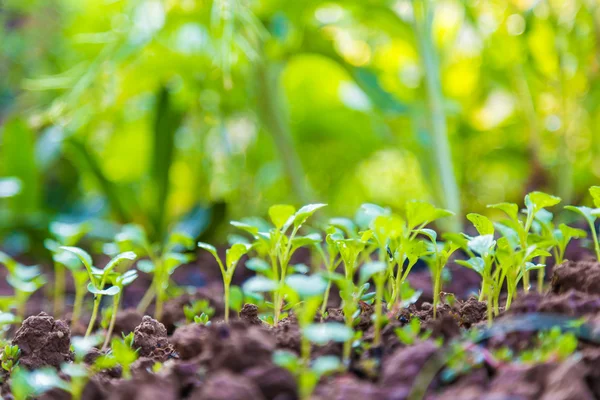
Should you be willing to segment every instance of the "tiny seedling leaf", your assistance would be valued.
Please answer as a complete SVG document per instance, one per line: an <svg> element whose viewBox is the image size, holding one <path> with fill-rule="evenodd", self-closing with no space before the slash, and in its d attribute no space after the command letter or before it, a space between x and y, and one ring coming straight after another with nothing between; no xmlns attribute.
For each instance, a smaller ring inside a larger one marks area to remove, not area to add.
<svg viewBox="0 0 600 400"><path fill-rule="evenodd" d="M155 268L155 266L153 262L149 260L139 260L137 264L137 268L141 271L149 274L154 272Z"/></svg>
<svg viewBox="0 0 600 400"><path fill-rule="evenodd" d="M335 372L339 370L343 369L343 365L338 357L333 355L326 355L316 358L312 363L311 368L319 377L327 375Z"/></svg>
<svg viewBox="0 0 600 400"><path fill-rule="evenodd" d="M517 221L518 219L518 212L519 208L516 204L503 202L504 203L500 203L489 205L488 204L488 208L491 208L498 209L505 212L513 221Z"/></svg>
<svg viewBox="0 0 600 400"><path fill-rule="evenodd" d="M256 293L259 292L270 292L276 290L278 286L277 282L263 276L255 276L248 279L242 286L243 291L246 292Z"/></svg>
<svg viewBox="0 0 600 400"><path fill-rule="evenodd" d="M118 255L111 259L104 269L104 272L107 273L121 266L125 268L129 267L137 257L135 253L131 251L127 251Z"/></svg>
<svg viewBox="0 0 600 400"><path fill-rule="evenodd" d="M263 273L267 273L271 271L271 268L267 262L262 259L258 258L252 258L245 262L245 264L246 268L253 271Z"/></svg>
<svg viewBox="0 0 600 400"><path fill-rule="evenodd" d="M296 211L295 207L291 205L284 205L280 204L278 205L274 205L269 208L268 213L270 218L276 229L281 229L284 225Z"/></svg>
<svg viewBox="0 0 600 400"><path fill-rule="evenodd" d="M226 263L227 269L231 269L231 268L235 267L243 255L244 255L248 252L251 246L241 243L237 243L232 246L226 251Z"/></svg>
<svg viewBox="0 0 600 400"><path fill-rule="evenodd" d="M326 322L328 323L312 324L304 328L303 332L306 338L311 342L320 345L324 345L331 341L336 342L345 342L353 337L354 333L352 329L341 323L333 322Z"/></svg>
<svg viewBox="0 0 600 400"><path fill-rule="evenodd" d="M87 287L88 291L96 295L100 295L113 296L119 293L121 289L117 286L112 286L107 289L102 290L97 288L90 282Z"/></svg>
<svg viewBox="0 0 600 400"><path fill-rule="evenodd" d="M484 235L478 236L469 240L468 245L471 250L477 254L484 256L489 255L487 254L492 254L496 243L492 234L488 234Z"/></svg>
<svg viewBox="0 0 600 400"><path fill-rule="evenodd" d="M382 262L370 262L365 264L360 268L359 277L359 281L361 285L369 281L372 276L376 274L386 270L386 265Z"/></svg>
<svg viewBox="0 0 600 400"><path fill-rule="evenodd" d="M300 208L285 224L282 229L283 232L287 231L288 228L293 224L296 229L305 223L307 219L311 216L318 210L326 206L326 204L318 203L316 204L312 204L306 205Z"/></svg>
<svg viewBox="0 0 600 400"><path fill-rule="evenodd" d="M413 229L424 224L430 223L438 219L454 215L454 213L450 211L438 208L429 203L421 201L409 201L406 205L406 211L407 221L409 229Z"/></svg>
<svg viewBox="0 0 600 400"><path fill-rule="evenodd" d="M480 235L494 235L494 226L492 222L486 217L480 214L474 213L467 214L467 219L472 222L472 223Z"/></svg>
<svg viewBox="0 0 600 400"><path fill-rule="evenodd" d="M77 247L66 246L62 246L61 249L68 251L76 255L81 261L88 270L91 270L93 264L91 256L85 251Z"/></svg>
<svg viewBox="0 0 600 400"><path fill-rule="evenodd" d="M456 260L456 263L463 266L471 269L475 271L481 275L483 275L485 266L484 260L482 258L478 257L474 257L467 260Z"/></svg>
<svg viewBox="0 0 600 400"><path fill-rule="evenodd" d="M298 274L294 274L286 278L285 284L299 295L303 299L322 295L325 291L327 287L327 281L318 275L310 275L310 276Z"/></svg>

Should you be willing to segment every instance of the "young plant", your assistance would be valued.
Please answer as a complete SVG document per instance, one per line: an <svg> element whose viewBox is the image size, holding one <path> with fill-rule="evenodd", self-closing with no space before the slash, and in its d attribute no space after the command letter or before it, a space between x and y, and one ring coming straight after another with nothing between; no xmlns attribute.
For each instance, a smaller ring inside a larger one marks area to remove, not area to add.
<svg viewBox="0 0 600 400"><path fill-rule="evenodd" d="M273 294L273 305L274 311L273 318L275 325L279 320L284 299L279 291L283 289L291 259L296 250L302 247L313 246L320 243L322 239L320 235L298 236L299 231L308 218L321 208L325 207L325 204L309 204L296 211L294 207L289 205L274 205L269 210L269 215L274 227L267 229L253 221L239 222L233 221L232 225L251 234L254 239L251 247L260 255L266 255L270 262L270 279L274 280L276 289Z"/></svg>
<svg viewBox="0 0 600 400"><path fill-rule="evenodd" d="M495 257L495 250L496 242L494 239L494 227L492 222L486 217L479 214L471 213L466 216L473 223L480 236L472 237L465 235L468 239L467 248L472 252L473 256L467 260L457 260L457 263L475 271L482 277L482 285L480 293L479 301L487 300L487 312L488 324L491 324L493 317L494 305L494 286L498 283L494 281L492 273Z"/></svg>
<svg viewBox="0 0 600 400"><path fill-rule="evenodd" d="M19 263L5 253L0 252L0 264L4 265L8 271L8 275L6 279L9 284L14 290L14 295L12 301L12 305L16 310L16 315L19 320L23 320L25 316L27 302L31 295L43 286L47 282L41 273L40 269L37 265L31 266L26 266Z"/></svg>
<svg viewBox="0 0 600 400"><path fill-rule="evenodd" d="M0 355L0 359L1 367L10 374L17 365L20 354L20 348L16 345L11 345L7 344Z"/></svg>
<svg viewBox="0 0 600 400"><path fill-rule="evenodd" d="M433 331L426 331L423 333L421 333L421 321L417 318L412 318L409 323L402 327L394 329L394 331L399 340L404 344L408 346L412 345L419 341L423 341L428 339L431 335Z"/></svg>
<svg viewBox="0 0 600 400"><path fill-rule="evenodd" d="M193 255L189 252L196 246L193 238L182 232L172 232L163 245L152 245L143 229L136 225L125 225L115 239L119 252L132 251L140 256L149 258L138 261L138 270L152 275L152 283L138 304L137 311L144 314L154 299L155 307L154 318L161 320L164 302L168 299L168 290L174 286L170 278L178 267L193 260Z"/></svg>
<svg viewBox="0 0 600 400"><path fill-rule="evenodd" d="M288 361L296 359L290 363L297 367L295 372L298 379L301 399L309 399L321 375L319 365L322 361L315 360L311 366L311 344L324 345L330 342L346 342L354 336L352 329L342 324L333 322L323 323L313 323L322 301L322 296L326 289L328 282L318 275L307 276L294 273L287 278L281 292L285 294L292 307L297 318L301 334L301 352L299 360L289 353L285 355ZM336 356L336 367L340 369L341 365ZM276 357L281 357L281 353L275 356L275 362L281 361Z"/></svg>
<svg viewBox="0 0 600 400"><path fill-rule="evenodd" d="M92 332L97 318L100 305L103 296L115 296L121 292L121 288L117 285L113 284L111 287L105 288L111 277L124 270L127 270L136 258L136 254L130 251L122 253L116 256L108 262L104 269L99 269L93 266L92 258L88 253L81 249L76 247L61 247L61 249L68 251L76 255L84 266L88 274L89 281L87 286L87 290L94 295L94 300L92 312L85 336L87 338ZM115 314L112 318L117 318Z"/></svg>
<svg viewBox="0 0 600 400"><path fill-rule="evenodd" d="M129 285L138 278L137 270L129 270L122 273L114 270L109 273L109 279L114 287L116 287L120 290L113 296L113 307L111 312L111 316L106 335L105 340L101 349L102 351L106 350L112 335L116 321L117 314L119 310L120 302L124 287Z"/></svg>
<svg viewBox="0 0 600 400"><path fill-rule="evenodd" d="M54 267L54 300L53 313L56 318L60 318L64 314L66 275L66 270L68 266L65 261L56 250L61 246L76 246L83 236L90 230L90 224L73 224L54 221L50 223L49 230L54 237L54 240L49 239L45 241L45 247L52 252Z"/></svg>
<svg viewBox="0 0 600 400"><path fill-rule="evenodd" d="M565 206L565 209L573 211L583 216L589 225L594 245L594 248L597 260L600 260L600 245L598 239L598 235L595 224L597 217L600 216L600 186L593 186L588 189L592 197L595 208L592 208L584 206Z"/></svg>
<svg viewBox="0 0 600 400"><path fill-rule="evenodd" d="M95 361L94 368L97 370L101 370L110 369L120 365L122 369L122 377L125 379L131 379L131 365L139 358L138 350L134 350L132 347L133 339L133 332L128 335L123 337L123 339L115 338L111 341L110 351L106 354L101 356Z"/></svg>
<svg viewBox="0 0 600 400"><path fill-rule="evenodd" d="M523 287L525 292L528 292L530 288L529 269L526 268L526 264L529 260L524 254L531 251L532 241L530 235L530 231L533 224L535 216L544 209L560 203L561 199L555 196L540 192L531 192L525 196L524 202L526 207L524 211L525 219L519 218L519 210L517 205L512 203L501 203L487 206L489 207L501 210L508 216L508 220L501 225L497 225L498 230L512 242L516 242L516 252L515 257L520 258L520 263L516 264L515 268L519 271L515 274L521 274L523 278Z"/></svg>
<svg viewBox="0 0 600 400"><path fill-rule="evenodd" d="M446 265L450 257L459 247L459 246L451 242L437 242L437 235L435 231L428 229L420 229L422 234L429 238L430 242L430 256L426 259L431 272L433 287L433 318L437 318L437 308L439 301L442 288L442 272Z"/></svg>
<svg viewBox="0 0 600 400"><path fill-rule="evenodd" d="M209 300L204 299L193 301L191 305L184 305L183 309L186 320L188 324L195 321L196 317L200 316L207 321L214 315L215 311L214 307L210 306Z"/></svg>
<svg viewBox="0 0 600 400"><path fill-rule="evenodd" d="M221 259L217 253L216 248L208 244L199 241L198 246L199 247L211 253L216 260L219 266L222 275L224 291L225 322L229 322L230 298L230 287L234 272L242 256L244 256L250 249L250 245L241 243L237 243L231 246L226 252L225 265L221 260Z"/></svg>

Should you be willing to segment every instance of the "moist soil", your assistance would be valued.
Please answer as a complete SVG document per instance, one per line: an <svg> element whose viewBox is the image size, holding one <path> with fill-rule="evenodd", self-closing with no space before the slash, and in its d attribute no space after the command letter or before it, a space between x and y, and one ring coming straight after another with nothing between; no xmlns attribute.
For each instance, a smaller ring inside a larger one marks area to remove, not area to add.
<svg viewBox="0 0 600 400"><path fill-rule="evenodd" d="M355 348L348 370L327 376L318 383L312 398L327 400L381 399L484 400L514 399L575 400L600 399L600 263L592 261L567 261L552 270L546 293L519 293L509 311L502 310L490 330L486 330L486 303L465 295L469 290L468 286L456 291L461 296L443 296L434 320L432 304L425 300L388 315L389 323L382 329L382 345L376 349L372 345L375 330L370 319L375 311L372 305L361 303L357 330L362 332L362 346ZM139 349L139 358L131 367L131 379L123 379L120 367L96 373L85 387L83 399L164 400L186 399L197 400L291 400L299 398L296 378L289 372L273 363L273 353L278 350L300 351L300 331L294 315L289 315L273 327L260 321L256 305L246 304L237 317L228 324L221 322L223 307L219 293L204 288L166 303L164 317L159 321L130 309L120 311L115 326L115 336L133 332L133 346ZM27 318L12 336L12 342L21 348L20 365L29 369L45 367L57 368L74 358L70 348L72 334L67 323L42 312ZM500 360L493 355L495 350L506 347L516 354L536 346L537 331L570 319L578 321L580 328L577 352L561 361L557 359L529 363ZM186 324L183 306L197 299L208 299L217 312L210 325ZM422 335L409 344L400 341L394 330L409 324L412 317L421 320ZM312 347L312 359L325 355L342 356L342 344L331 343ZM449 350L461 348L469 361L466 368L449 368L453 359ZM332 306L323 317L324 321L343 322L343 310ZM42 395L42 399L69 399L71 395L55 388ZM13 399L5 372L1 377L0 394L4 399ZM102 353L95 348L84 360L91 364ZM468 276L458 280L468 283L472 277ZM488 332L480 338L472 332Z"/></svg>

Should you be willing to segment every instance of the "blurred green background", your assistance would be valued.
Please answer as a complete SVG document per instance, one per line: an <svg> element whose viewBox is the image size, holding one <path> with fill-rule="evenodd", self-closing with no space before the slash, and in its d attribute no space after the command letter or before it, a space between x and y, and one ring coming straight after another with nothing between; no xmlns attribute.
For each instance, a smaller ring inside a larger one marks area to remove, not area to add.
<svg viewBox="0 0 600 400"><path fill-rule="evenodd" d="M220 237L228 220L262 214L274 203L328 202L328 215L352 215L363 201L400 208L410 199L425 199L458 212L486 212L485 204L519 200L533 188L558 194L567 204L584 201L587 187L598 182L600 175L600 5L596 0L437 0L348 0L344 1L222 0L4 0L0 8L0 244L24 252L46 235L49 220L70 221L94 220L97 235L108 234L113 223L140 222L157 240L174 227Z"/></svg>

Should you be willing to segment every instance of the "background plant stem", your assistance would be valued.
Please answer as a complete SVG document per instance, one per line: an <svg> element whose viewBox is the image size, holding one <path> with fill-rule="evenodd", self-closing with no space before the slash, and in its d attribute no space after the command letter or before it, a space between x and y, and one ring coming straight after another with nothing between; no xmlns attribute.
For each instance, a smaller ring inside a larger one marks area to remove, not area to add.
<svg viewBox="0 0 600 400"><path fill-rule="evenodd" d="M432 24L433 14L428 0L413 0L414 17L414 28L418 43L425 74L425 84L429 109L430 127L433 136L432 144L437 175L441 189L440 197L444 207L454 212L456 216L450 220L450 229L454 231L461 231L462 223L459 216L461 209L460 196L455 174L447 131L446 115L444 109L444 99L441 86L439 64L432 36Z"/></svg>

